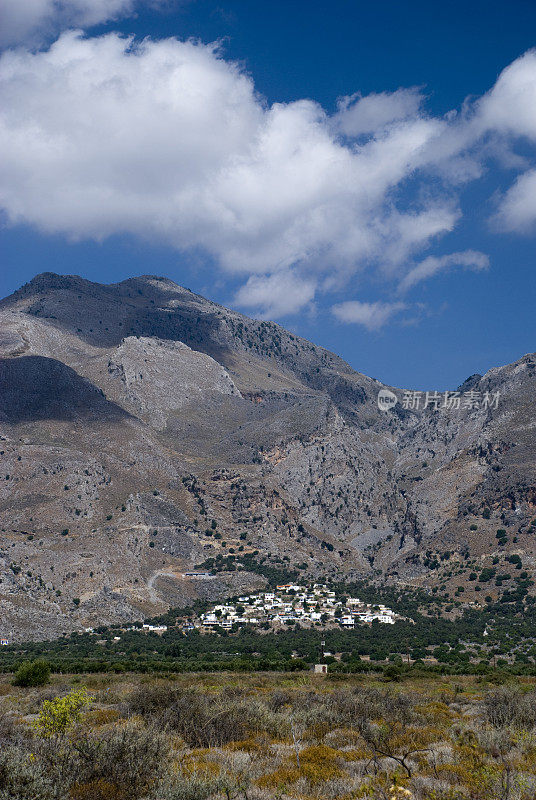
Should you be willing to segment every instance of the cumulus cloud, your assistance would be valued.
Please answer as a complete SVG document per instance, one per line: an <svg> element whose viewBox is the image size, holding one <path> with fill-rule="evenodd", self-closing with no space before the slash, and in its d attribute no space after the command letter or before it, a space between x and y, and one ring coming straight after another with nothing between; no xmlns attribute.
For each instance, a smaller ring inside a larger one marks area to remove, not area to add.
<svg viewBox="0 0 536 800"><path fill-rule="evenodd" d="M371 303L354 300L352 301L347 301L333 305L331 311L338 320L345 323L361 324L370 331L377 330L383 326L393 316L406 308L405 304L401 302L390 303L376 302Z"/></svg>
<svg viewBox="0 0 536 800"><path fill-rule="evenodd" d="M137 7L144 5L162 5L165 0L0 0L0 46L14 45L27 42L34 44L62 29L73 26L88 27L133 14Z"/></svg>
<svg viewBox="0 0 536 800"><path fill-rule="evenodd" d="M171 39L138 43L114 34L91 39L68 31L47 52L7 51L0 62L0 91L3 111L0 123L2 205L11 223L29 222L44 231L101 239L117 231L156 237L183 249L203 247L227 270L264 276L305 263L314 275L327 271L351 272L358 265L381 257L385 265L426 245L430 238L453 228L452 201L428 200L408 212L396 208L389 195L421 162L423 149L443 126L437 121L419 117L405 121L357 148L342 143L332 131L331 121L320 106L307 100L269 106L256 94L252 80L234 64L224 60L214 47ZM304 293L310 292L311 280L303 282Z"/></svg>
<svg viewBox="0 0 536 800"><path fill-rule="evenodd" d="M511 188L507 191L502 200L498 211L493 221L503 230L527 233L533 230L536 224L536 170L530 170L519 177Z"/></svg>
<svg viewBox="0 0 536 800"><path fill-rule="evenodd" d="M417 88L401 89L391 93L373 93L364 97L359 93L341 98L338 102L338 110L333 120L334 127L348 137L357 137L362 135L373 134L395 122L405 120L417 114L423 101L423 96Z"/></svg>
<svg viewBox="0 0 536 800"><path fill-rule="evenodd" d="M423 111L423 98L417 89L342 99L334 115L308 99L270 105L256 91L251 77L238 65L225 59L216 46L173 39L137 41L115 34L92 38L69 30L48 49L35 52L20 48L4 52L0 60L0 205L9 224L27 223L42 231L98 240L120 232L164 242L184 251L203 252L225 271L245 276L236 302L269 315L280 316L307 306L317 292L342 287L357 271L374 270L387 281L407 287L455 263L443 259L416 261L440 237L454 229L461 215L458 199L460 185L481 175L486 154L481 142L532 136L532 110L523 109L536 83L536 55L528 54L505 70L488 95L441 119ZM134 0L75 1L85 22L99 15L127 13L135 8ZM380 316L390 305L370 304Z"/></svg>
<svg viewBox="0 0 536 800"><path fill-rule="evenodd" d="M238 290L235 300L242 307L260 310L262 316L269 318L275 318L298 312L313 300L316 289L316 281L305 276L301 277L291 270L263 276L251 276L246 283Z"/></svg>
<svg viewBox="0 0 536 800"><path fill-rule="evenodd" d="M475 125L483 130L501 132L505 134L528 138L533 141L536 139L536 50L530 50L504 69L493 87L477 104L477 111Z"/></svg>
<svg viewBox="0 0 536 800"><path fill-rule="evenodd" d="M420 282L429 278L442 271L458 266L476 271L487 269L489 266L489 256L478 251L468 250L438 257L434 256L429 256L411 269L404 277L399 285L399 290L403 292L411 288Z"/></svg>
<svg viewBox="0 0 536 800"><path fill-rule="evenodd" d="M477 124L486 132L499 133L509 141L519 139L534 145L536 141L536 50L530 50L503 70L492 90L478 103ZM531 168L517 178L512 187L503 195L497 212L492 221L499 229L512 231L527 232L533 228L536 221L536 170ZM514 160L511 166L520 166Z"/></svg>

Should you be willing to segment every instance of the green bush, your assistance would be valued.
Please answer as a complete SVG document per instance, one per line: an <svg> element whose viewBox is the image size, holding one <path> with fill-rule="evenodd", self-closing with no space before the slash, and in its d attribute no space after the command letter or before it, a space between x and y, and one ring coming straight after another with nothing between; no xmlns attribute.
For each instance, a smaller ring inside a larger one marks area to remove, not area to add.
<svg viewBox="0 0 536 800"><path fill-rule="evenodd" d="M383 676L384 680L389 681L399 681L402 676L402 671L398 665L394 664L390 664L384 668L383 672Z"/></svg>
<svg viewBox="0 0 536 800"><path fill-rule="evenodd" d="M50 675L50 665L45 661L41 659L33 661L26 661L21 664L14 675L13 685L18 686L29 687L42 686L48 683Z"/></svg>

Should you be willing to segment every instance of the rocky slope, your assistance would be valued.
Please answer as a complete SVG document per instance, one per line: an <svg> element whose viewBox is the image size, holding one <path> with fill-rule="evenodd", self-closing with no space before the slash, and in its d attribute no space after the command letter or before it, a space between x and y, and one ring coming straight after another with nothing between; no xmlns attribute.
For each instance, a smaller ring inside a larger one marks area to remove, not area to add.
<svg viewBox="0 0 536 800"><path fill-rule="evenodd" d="M46 637L85 626L152 615L201 597L217 597L264 585L253 565L259 561L313 576L369 576L375 579L440 587L441 592L479 598L465 572L515 553L521 555L524 571L536 569L536 414L536 354L470 379L460 389L460 409L438 406L404 408L403 391L395 390L399 401L389 412L378 409L379 382L353 371L343 360L272 323L255 321L211 302L163 278L146 276L107 286L45 272L0 303L0 634L13 638ZM206 561L221 564L214 578L192 580L183 573ZM470 391L478 393L479 407L470 408ZM487 585L485 592L495 596L501 589Z"/></svg>

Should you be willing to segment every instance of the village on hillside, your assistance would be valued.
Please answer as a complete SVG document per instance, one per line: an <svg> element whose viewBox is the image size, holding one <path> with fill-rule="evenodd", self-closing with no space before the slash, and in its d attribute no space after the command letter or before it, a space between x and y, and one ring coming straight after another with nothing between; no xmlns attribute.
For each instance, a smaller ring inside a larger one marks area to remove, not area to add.
<svg viewBox="0 0 536 800"><path fill-rule="evenodd" d="M202 633L212 632L219 629L228 630L232 629L236 630L245 625L258 627L265 630L276 629L297 624L305 628L314 626L321 627L335 626L352 629L361 624L371 624L375 621L386 624L394 624L396 620L402 618L389 608L381 604L375 605L365 603L358 598L352 597L337 599L336 592L322 584L315 584L311 587L295 584L279 585L272 591L240 596L225 603L217 604L205 612L182 623L181 627L186 632L197 628ZM165 625L143 625L144 629L151 632L162 633L167 629Z"/></svg>

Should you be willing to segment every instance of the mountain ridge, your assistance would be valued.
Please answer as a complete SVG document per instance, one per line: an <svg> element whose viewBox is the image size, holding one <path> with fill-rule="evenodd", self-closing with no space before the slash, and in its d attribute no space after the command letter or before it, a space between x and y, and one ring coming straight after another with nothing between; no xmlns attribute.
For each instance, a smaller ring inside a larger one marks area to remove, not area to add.
<svg viewBox="0 0 536 800"><path fill-rule="evenodd" d="M534 390L536 386L536 354L527 354L512 364L468 377L458 391L501 392L498 408L411 409L398 402L390 412L379 411L376 394L385 387L403 397L402 391L355 371L337 355L296 336L273 322L252 320L158 276L141 276L113 284L98 284L79 277L43 273L0 302L0 434L5 474L0 482L0 598L12 638L40 638L93 624L150 615L204 596L216 597L263 584L262 576L240 567L240 558L256 559L312 577L357 578L441 587L442 593L476 599L465 564L497 559L495 530L507 529L508 547L520 543L529 572L536 565L532 519L536 513ZM211 561L217 576L205 583L182 577L193 565Z"/></svg>

